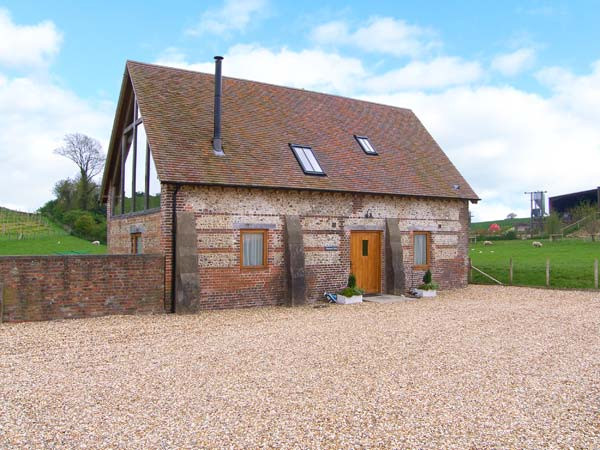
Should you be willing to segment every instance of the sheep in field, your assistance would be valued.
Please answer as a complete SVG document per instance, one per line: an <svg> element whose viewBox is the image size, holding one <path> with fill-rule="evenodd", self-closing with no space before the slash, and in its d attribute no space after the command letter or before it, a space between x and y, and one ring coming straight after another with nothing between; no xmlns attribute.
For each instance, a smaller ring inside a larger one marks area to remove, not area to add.
<svg viewBox="0 0 600 450"><path fill-rule="evenodd" d="M484 241L483 245L486 246L494 245L493 244L493 242L489 241Z"/></svg>
<svg viewBox="0 0 600 450"><path fill-rule="evenodd" d="M93 241L92 244L93 245L100 245L100 242L96 240L97 241Z"/></svg>
<svg viewBox="0 0 600 450"><path fill-rule="evenodd" d="M538 241L534 241L533 243L532 241L532 246L535 247L542 247L543 244L542 243Z"/></svg>

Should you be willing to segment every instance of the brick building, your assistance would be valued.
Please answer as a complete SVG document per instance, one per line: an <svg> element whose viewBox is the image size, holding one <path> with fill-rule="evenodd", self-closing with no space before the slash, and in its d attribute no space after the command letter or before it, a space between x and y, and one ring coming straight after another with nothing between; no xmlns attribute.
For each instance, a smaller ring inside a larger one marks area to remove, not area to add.
<svg viewBox="0 0 600 450"><path fill-rule="evenodd" d="M165 255L166 308L180 312L252 305L296 304L315 301L326 291L334 291L344 286L350 271L356 273L358 285L370 293L401 293L418 284L428 267L443 288L463 287L467 284L468 203L479 199L412 111L359 100L221 76L221 60L217 57L215 75L132 62L126 66L103 179L102 196L108 207L108 244L110 253L159 253Z"/></svg>

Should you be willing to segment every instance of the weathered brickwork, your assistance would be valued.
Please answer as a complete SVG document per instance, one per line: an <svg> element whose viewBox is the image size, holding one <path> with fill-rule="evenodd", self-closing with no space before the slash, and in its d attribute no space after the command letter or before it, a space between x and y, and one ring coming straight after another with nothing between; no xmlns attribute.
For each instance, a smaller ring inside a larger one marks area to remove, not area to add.
<svg viewBox="0 0 600 450"><path fill-rule="evenodd" d="M164 257L160 255L88 255L86 256L20 256L0 257L0 285L3 285L2 295L4 312L3 320L9 322L91 317L116 314L164 313Z"/></svg>
<svg viewBox="0 0 600 450"><path fill-rule="evenodd" d="M308 301L320 299L324 291L334 291L345 285L350 268L350 237L352 230L380 230L384 250L385 218L398 218L402 241L407 287L413 287L420 284L425 271L413 269L413 232L428 230L431 234L431 267L434 278L444 289L462 287L467 284L468 203L464 200L441 200L424 198L241 188L183 186L178 188L176 210L193 212L196 219L199 282L201 293L200 306L207 308L221 308L283 304L287 294L284 250L284 215L300 215L304 244ZM240 230L249 228L266 229L268 236L268 267L261 269L245 269L240 267ZM163 185L161 212L151 219L158 222L161 230L159 250L165 255L165 288L166 308L170 309L172 207L174 186ZM111 229L111 240L118 242L128 231L128 224ZM381 292L385 291L384 271L382 269ZM385 267L385 255L382 250L382 268ZM134 218L120 219L126 221Z"/></svg>
<svg viewBox="0 0 600 450"><path fill-rule="evenodd" d="M154 254L163 253L161 242L161 213L159 209L158 211L132 213L124 215L109 217L107 228L107 238L108 252L112 254L132 254L131 233L140 233L142 240L142 251L146 254Z"/></svg>

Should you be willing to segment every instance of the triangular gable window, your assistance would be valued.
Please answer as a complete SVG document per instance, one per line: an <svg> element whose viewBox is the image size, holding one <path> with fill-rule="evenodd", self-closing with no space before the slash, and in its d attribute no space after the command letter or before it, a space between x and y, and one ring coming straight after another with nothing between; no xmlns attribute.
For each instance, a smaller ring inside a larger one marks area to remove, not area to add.
<svg viewBox="0 0 600 450"><path fill-rule="evenodd" d="M159 208L161 187L158 178L137 98L133 95L133 99L126 111L126 121L121 138L120 147L120 158L119 167L114 185L114 194L112 204L112 215L117 215Z"/></svg>

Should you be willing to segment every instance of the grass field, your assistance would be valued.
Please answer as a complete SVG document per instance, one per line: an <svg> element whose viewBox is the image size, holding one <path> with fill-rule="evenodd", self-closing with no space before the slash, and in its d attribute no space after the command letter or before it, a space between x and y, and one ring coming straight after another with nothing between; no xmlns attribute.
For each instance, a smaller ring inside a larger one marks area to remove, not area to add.
<svg viewBox="0 0 600 450"><path fill-rule="evenodd" d="M469 254L473 265L496 278L507 285L509 281L509 259L513 257L513 284L527 286L545 286L545 276L546 258L550 259L551 269L550 286L561 288L594 288L593 269L594 259L600 259L600 242L588 242L576 240L563 240L552 242L543 239L543 248L533 248L531 240L513 240L511 241L495 241L492 246L484 246L483 243L469 244ZM489 284L494 282L473 270L473 283Z"/></svg>
<svg viewBox="0 0 600 450"><path fill-rule="evenodd" d="M102 254L106 253L106 246L102 245L96 246L85 240L69 235L42 237L34 239L12 240L0 240L0 255L41 255L64 254Z"/></svg>

